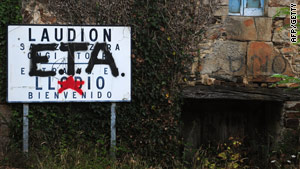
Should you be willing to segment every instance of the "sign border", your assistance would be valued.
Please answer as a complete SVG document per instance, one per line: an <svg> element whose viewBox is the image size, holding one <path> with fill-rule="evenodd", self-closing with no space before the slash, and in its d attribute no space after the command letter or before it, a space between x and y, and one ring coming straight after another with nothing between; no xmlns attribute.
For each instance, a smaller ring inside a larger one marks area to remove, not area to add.
<svg viewBox="0 0 300 169"><path fill-rule="evenodd" d="M81 103L79 102L86 103L93 103L97 102L106 103L111 103L109 102L116 103L118 102L123 103L127 103L131 102L132 98L132 63L131 59L132 51L132 41L131 37L132 33L132 26L128 25L93 25L95 24L90 25L86 24L82 25L76 24L67 24L65 25L55 24L12 24L7 24L6 29L7 32L6 37L6 60L7 58L6 65L7 63L6 72L6 90L7 88L6 95L6 99L5 99L7 103ZM8 82L8 33L9 35L8 28L10 26L48 26L52 27L59 26L68 26L77 27L88 26L92 26L99 27L97 26L108 27L129 27L130 29L130 64L130 85L129 83L130 89L130 99L128 100L97 100L87 101L83 100L77 101L72 100L70 101L26 101L8 101L8 91L9 93L8 87L9 89Z"/></svg>

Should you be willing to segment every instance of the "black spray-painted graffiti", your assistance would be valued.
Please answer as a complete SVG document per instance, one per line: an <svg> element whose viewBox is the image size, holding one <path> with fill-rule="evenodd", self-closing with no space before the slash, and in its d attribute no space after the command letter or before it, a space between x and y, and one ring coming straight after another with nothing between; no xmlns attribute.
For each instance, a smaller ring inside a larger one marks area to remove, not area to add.
<svg viewBox="0 0 300 169"><path fill-rule="evenodd" d="M268 64L269 60L268 56L264 56L266 57L263 59L261 59L263 58L255 55L254 55L252 56L251 57L252 68L251 71L253 73L259 64L259 67L258 67L261 72L268 72ZM259 63L255 64L255 60L259 61L257 62Z"/></svg>
<svg viewBox="0 0 300 169"><path fill-rule="evenodd" d="M286 71L287 63L287 61L281 56L277 55L273 60L272 65L272 69L274 73L282 73Z"/></svg>
<svg viewBox="0 0 300 169"><path fill-rule="evenodd" d="M273 58L270 58L270 60L268 55L261 57L254 55L252 56L251 57L251 65L252 63L250 70L251 73L255 73L257 71L265 72L265 73L270 71L270 67L272 72L273 73L283 73L286 71L287 63L285 59L281 56L278 55ZM258 62L255 62L256 61ZM270 64L272 65L269 65Z"/></svg>
<svg viewBox="0 0 300 169"><path fill-rule="evenodd" d="M244 57L239 57L235 58L231 56L227 56L229 63L229 68L231 72L237 72L241 70L243 68L244 64ZM239 66L235 67L236 66L232 65L237 63L235 62L239 63Z"/></svg>
<svg viewBox="0 0 300 169"><path fill-rule="evenodd" d="M41 77L50 76L55 76L56 74L56 72L54 71L47 71L37 70L37 64L40 63L48 63L48 59L47 56L40 56L39 57L38 52L43 51L53 51L57 49L58 45L58 44L53 43L51 44L31 44L30 50L31 59L30 66L30 70L29 75L32 76L43 76Z"/></svg>
<svg viewBox="0 0 300 169"><path fill-rule="evenodd" d="M52 70L53 71L49 71L39 70L37 68L37 64L40 63L48 63L49 61L47 56L41 56L37 53L43 51L54 51L59 49L57 49L59 45L60 44L53 43L49 44L31 44L30 51L31 60L30 65L30 70L29 75L32 76L39 76L43 77L50 76L55 76L56 72ZM88 65L86 69L85 68L86 73L91 74L92 71L95 65L101 65L99 64L109 65L110 68L113 76L116 77L119 75L119 72L111 52L108 50L107 45L106 43L99 43L97 42L91 54L91 57L88 63ZM67 62L68 67L67 74L72 76L75 74L75 70L74 66L75 64L74 59L74 55L75 51L84 51L88 50L89 43L61 43L60 46L59 50L63 51L68 52L68 64ZM105 55L104 59L98 59L97 57L100 51L102 51ZM77 70L78 72L81 70Z"/></svg>
<svg viewBox="0 0 300 169"><path fill-rule="evenodd" d="M269 56L260 57L255 55L254 55L250 57L250 65L248 68L251 74L252 73L262 72L266 73L270 71L273 71L270 73L284 73L286 70L287 66L287 62L282 56L278 55L273 58L269 58ZM231 56L227 56L228 63L229 69L231 72L236 73L234 72L239 72L246 64L244 61L244 57L237 57L235 58Z"/></svg>
<svg viewBox="0 0 300 169"><path fill-rule="evenodd" d="M86 68L86 72L90 74L95 64L108 64L110 67L113 76L116 77L119 75L118 68L117 68L113 57L111 52L107 49L107 47L106 43L96 43L94 49L91 54L91 58L88 63L88 67ZM104 51L105 59L98 59L97 56L100 50Z"/></svg>

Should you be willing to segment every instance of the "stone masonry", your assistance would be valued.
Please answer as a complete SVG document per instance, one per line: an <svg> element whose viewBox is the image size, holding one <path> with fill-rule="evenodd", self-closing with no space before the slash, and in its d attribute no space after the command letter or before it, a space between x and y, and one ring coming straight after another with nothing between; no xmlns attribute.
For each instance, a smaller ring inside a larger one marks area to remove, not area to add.
<svg viewBox="0 0 300 169"><path fill-rule="evenodd" d="M284 119L284 124L287 128L296 129L299 127L300 111L300 101L289 101L285 103L284 112L283 111Z"/></svg>
<svg viewBox="0 0 300 169"><path fill-rule="evenodd" d="M300 1L296 0L265 0L264 16L258 16L254 17L248 16L229 16L228 11L228 6L229 0L218 0L218 5L215 10L213 20L216 22L208 25L206 31L203 36L203 41L198 45L199 53L194 59L187 82L188 85L195 85L199 84L206 85L235 85L245 87L256 87L267 88L280 79L270 77L274 74L281 74L299 77L300 73L300 45L294 45L290 43L289 29L283 27L290 23L290 17L282 15L274 17L280 8L289 7L290 3L297 3L298 12L300 7ZM285 106L283 111L284 115L284 127L296 129L299 128L300 112L300 108L291 110ZM300 102L287 102L286 105L298 105ZM279 87L287 87L292 84L286 84Z"/></svg>

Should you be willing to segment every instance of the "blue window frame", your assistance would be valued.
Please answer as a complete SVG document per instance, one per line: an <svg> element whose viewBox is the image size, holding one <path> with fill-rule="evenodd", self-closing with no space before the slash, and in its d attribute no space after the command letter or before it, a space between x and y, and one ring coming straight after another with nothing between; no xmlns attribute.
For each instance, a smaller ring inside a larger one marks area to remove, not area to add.
<svg viewBox="0 0 300 169"><path fill-rule="evenodd" d="M263 16L264 10L264 0L229 0L229 15L233 15L248 16Z"/></svg>

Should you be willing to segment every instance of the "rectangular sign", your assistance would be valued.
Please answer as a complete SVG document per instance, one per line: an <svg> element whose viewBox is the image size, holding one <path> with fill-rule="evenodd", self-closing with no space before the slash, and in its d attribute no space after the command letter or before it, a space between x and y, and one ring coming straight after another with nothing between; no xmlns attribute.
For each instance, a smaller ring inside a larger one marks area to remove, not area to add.
<svg viewBox="0 0 300 169"><path fill-rule="evenodd" d="M127 102L131 100L131 31L130 27L122 26L67 26L61 25L57 26L35 25L8 25L8 32L8 91L7 102L73 102Z"/></svg>

